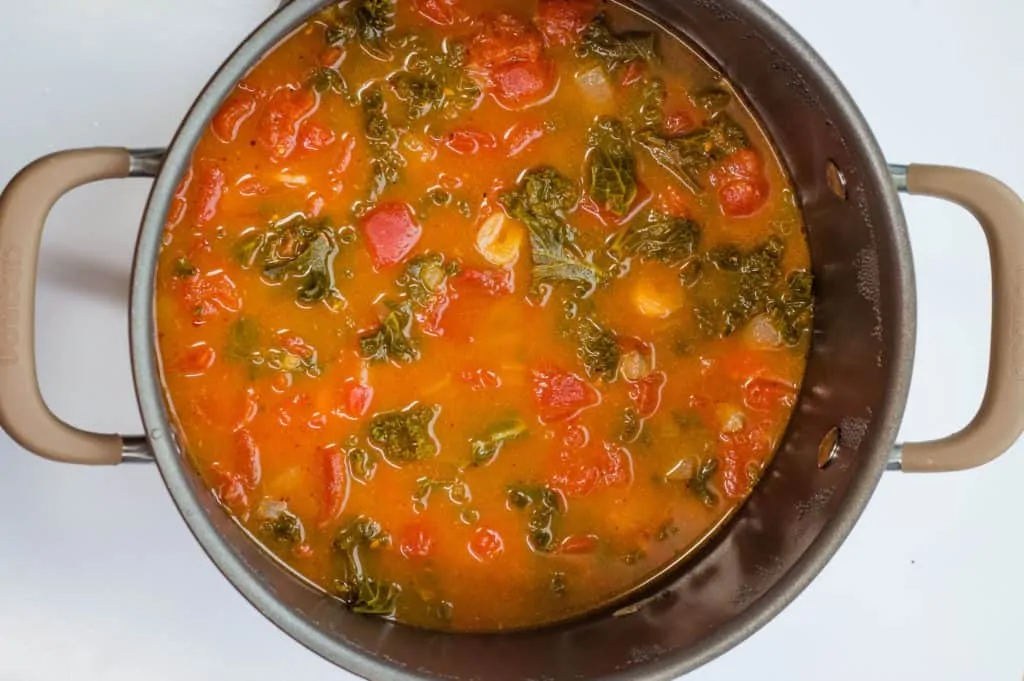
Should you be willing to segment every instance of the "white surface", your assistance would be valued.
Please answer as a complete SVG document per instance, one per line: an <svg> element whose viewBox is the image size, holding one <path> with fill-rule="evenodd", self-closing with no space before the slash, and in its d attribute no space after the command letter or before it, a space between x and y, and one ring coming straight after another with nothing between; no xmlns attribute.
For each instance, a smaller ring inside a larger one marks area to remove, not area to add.
<svg viewBox="0 0 1024 681"><path fill-rule="evenodd" d="M250 607L218 573L186 530L152 466L99 470L57 465L31 457L0 436L0 681L126 680L335 679L348 677L288 639ZM977 472L939 476L887 475L848 543L803 596L751 640L688 678L703 681L764 678L794 681L899 679L1017 681L1024 670L1024 495L1024 445ZM0 186L32 158L60 148L101 144L163 145L210 72L272 6L275 0L0 0L0 140ZM771 4L813 43L843 79L865 112L890 160L959 164L987 170L1024 193L1023 3L1013 0L774 0ZM139 429L128 362L125 311L129 262L148 183L138 179L86 188L58 204L45 235L38 312L39 373L45 395L55 411L82 428L134 432ZM980 398L986 367L989 281L982 233L964 213L936 202L910 199L907 203L920 295L918 363L903 438L936 437L966 422Z"/></svg>

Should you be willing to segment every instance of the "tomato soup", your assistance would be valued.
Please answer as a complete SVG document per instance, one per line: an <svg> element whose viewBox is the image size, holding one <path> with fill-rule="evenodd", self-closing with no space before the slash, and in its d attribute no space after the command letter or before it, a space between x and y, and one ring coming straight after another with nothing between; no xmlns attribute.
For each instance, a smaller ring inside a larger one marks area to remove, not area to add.
<svg viewBox="0 0 1024 681"><path fill-rule="evenodd" d="M789 179L761 129L726 81L687 47L622 8L580 0L351 0L327 7L276 48L236 86L199 142L168 217L157 277L157 328L163 380L182 448L223 506L266 550L354 611L430 628L478 632L524 628L575 617L621 598L675 566L709 537L751 493L782 437L802 380L812 321L812 284L802 220Z"/></svg>

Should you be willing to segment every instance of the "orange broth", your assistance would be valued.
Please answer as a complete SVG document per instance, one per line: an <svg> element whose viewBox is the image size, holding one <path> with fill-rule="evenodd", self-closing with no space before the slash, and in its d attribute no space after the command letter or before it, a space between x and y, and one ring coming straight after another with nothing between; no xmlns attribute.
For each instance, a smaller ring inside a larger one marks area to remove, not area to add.
<svg viewBox="0 0 1024 681"><path fill-rule="evenodd" d="M764 135L728 85L691 50L666 35L638 36L625 30L659 31L628 12L579 0L399 0L391 15L386 1L356 0L326 9L271 52L237 87L200 141L169 216L157 279L157 323L163 376L182 447L227 510L286 564L354 609L429 628L481 631L529 627L576 616L624 596L681 561L746 499L782 437L801 383L810 336L809 255L789 180ZM529 192L547 178L563 193L531 203ZM650 150L659 145L685 157L686 170Z"/></svg>

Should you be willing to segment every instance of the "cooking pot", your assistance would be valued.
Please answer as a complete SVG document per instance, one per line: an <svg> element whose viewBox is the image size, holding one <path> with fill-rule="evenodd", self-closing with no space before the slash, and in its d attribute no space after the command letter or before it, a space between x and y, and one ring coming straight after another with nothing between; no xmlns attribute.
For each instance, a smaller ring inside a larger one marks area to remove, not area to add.
<svg viewBox="0 0 1024 681"><path fill-rule="evenodd" d="M233 86L264 55L326 1L296 0L278 10L231 55L199 96L167 150L85 149L59 152L32 163L14 178L0 199L0 425L26 449L53 460L89 464L155 461L186 523L219 569L256 608L300 643L351 672L372 679L671 679L704 663L742 641L786 606L824 566L853 527L885 468L908 471L950 471L982 464L1005 452L1024 428L1024 203L1000 182L974 171L930 166L888 166L853 101L822 61L792 29L756 0L634 0L624 3L695 45L731 79L764 124L792 177L806 221L816 285L815 326L806 377L794 416L775 460L741 511L696 557L624 607L562 625L508 634L474 635L433 632L354 614L298 577L252 541L215 500L180 449L163 394L155 340L154 277L168 205L199 137ZM130 335L135 384L147 434L135 438L84 432L62 423L45 407L36 381L33 342L35 272L42 227L50 207L64 192L90 181L129 176L155 177L135 251L130 308ZM993 314L989 378L980 412L963 431L936 442L895 445L912 369L915 334L915 295L910 249L897 191L941 197L965 206L976 216L987 237L992 261Z"/></svg>

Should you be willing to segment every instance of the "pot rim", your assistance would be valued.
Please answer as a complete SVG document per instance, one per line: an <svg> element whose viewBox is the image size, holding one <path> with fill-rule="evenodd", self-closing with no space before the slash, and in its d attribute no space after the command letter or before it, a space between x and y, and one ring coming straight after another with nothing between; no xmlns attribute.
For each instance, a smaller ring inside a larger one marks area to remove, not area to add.
<svg viewBox="0 0 1024 681"><path fill-rule="evenodd" d="M154 297L157 260L167 213L181 176L190 163L194 147L220 104L252 67L327 1L293 0L277 10L241 42L210 79L189 110L168 147L163 166L151 189L135 250L129 309L130 345L135 386L146 433L164 483L193 536L224 576L257 610L289 636L332 663L362 677L390 681L433 678L398 668L377 657L340 643L289 610L247 568L216 529L203 510L197 493L189 483L186 460L180 455L164 396L156 340ZM729 0L793 48L805 68L831 91L840 116L845 118L856 142L872 159L864 169L869 181L884 189L879 196L893 234L893 246L899 266L893 276L901 295L897 312L899 335L889 359L895 368L889 395L889 409L876 417L882 447L861 454L863 471L851 484L844 502L796 564L761 598L740 615L689 650L663 656L660 660L606 678L669 680L700 667L739 644L771 620L806 588L838 550L865 508L885 468L889 450L895 442L908 394L915 340L916 298L908 233L895 186L879 146L852 97L824 61L794 29L759 0Z"/></svg>

